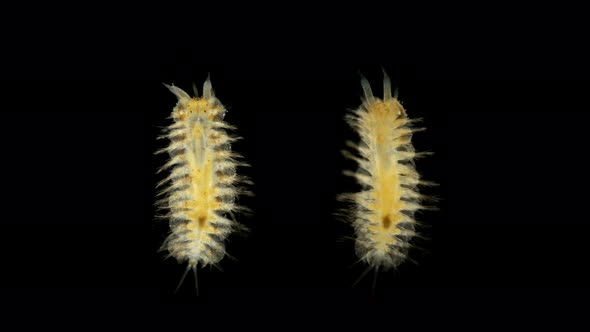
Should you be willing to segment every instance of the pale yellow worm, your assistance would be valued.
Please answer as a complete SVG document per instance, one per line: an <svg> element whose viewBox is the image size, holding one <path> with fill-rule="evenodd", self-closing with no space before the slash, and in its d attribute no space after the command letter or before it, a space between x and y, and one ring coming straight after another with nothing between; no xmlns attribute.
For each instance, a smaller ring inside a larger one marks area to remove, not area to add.
<svg viewBox="0 0 590 332"><path fill-rule="evenodd" d="M203 87L203 96L199 97L195 87L195 96L191 97L178 87L166 85L170 91L177 96L178 101L171 114L173 122L166 130L162 137L170 141L169 146L157 152L167 152L171 158L159 171L169 170L168 176L159 183L157 187L163 187L158 194L162 197L157 204L166 212L164 217L169 220L170 233L161 248L182 263L187 263L187 268L180 282L179 287L190 269L194 272L196 280L197 266L216 265L226 254L224 242L227 236L237 229L243 228L233 218L234 212L245 209L234 202L239 194L249 193L239 186L250 181L236 174L236 167L246 165L239 161L240 156L231 151L230 144L238 138L229 135L227 131L235 129L223 120L226 110L213 93L211 82L207 79Z"/></svg>
<svg viewBox="0 0 590 332"><path fill-rule="evenodd" d="M353 177L363 186L360 192L343 194L339 198L351 204L345 213L355 229L355 250L360 260L366 262L370 268L386 270L399 265L408 258L408 251L411 246L411 239L416 235L414 215L416 211L425 208L421 203L425 196L418 192L418 186L422 184L432 184L422 180L414 165L414 159L424 154L415 152L411 142L412 134L420 130L410 126L414 121L409 119L404 108L396 97L392 96L390 80L384 72L384 97L380 99L374 96L368 81L364 77L361 82L364 92L364 97L361 106L346 117L347 121L360 137L360 144L347 143L355 152L343 151L345 156L357 162L359 166L357 171L344 171L345 174Z"/></svg>

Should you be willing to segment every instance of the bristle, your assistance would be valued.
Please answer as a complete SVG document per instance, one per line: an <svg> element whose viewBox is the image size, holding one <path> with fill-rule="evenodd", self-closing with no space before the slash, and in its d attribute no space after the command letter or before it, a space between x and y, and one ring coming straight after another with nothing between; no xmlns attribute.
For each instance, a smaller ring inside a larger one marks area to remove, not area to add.
<svg viewBox="0 0 590 332"><path fill-rule="evenodd" d="M383 97L384 101L389 101L391 98L392 100L391 86L391 82L389 77L385 71L384 69L383 72Z"/></svg>
<svg viewBox="0 0 590 332"><path fill-rule="evenodd" d="M209 77L208 77L203 86L203 98L207 100L208 99L214 96L214 95L211 82Z"/></svg>
<svg viewBox="0 0 590 332"><path fill-rule="evenodd" d="M361 83L364 93L364 97L366 101L371 102L375 99L374 98L370 84L367 79L363 76L361 76Z"/></svg>
<svg viewBox="0 0 590 332"><path fill-rule="evenodd" d="M173 85L164 84L179 100L184 99L190 99L190 97L186 92L179 88Z"/></svg>

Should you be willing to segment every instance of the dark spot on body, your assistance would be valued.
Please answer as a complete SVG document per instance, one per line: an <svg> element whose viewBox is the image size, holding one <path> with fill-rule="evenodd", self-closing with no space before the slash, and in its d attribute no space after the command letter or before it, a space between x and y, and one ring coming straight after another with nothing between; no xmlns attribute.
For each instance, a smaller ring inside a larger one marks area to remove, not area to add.
<svg viewBox="0 0 590 332"><path fill-rule="evenodd" d="M206 217L205 216L201 216L198 218L198 222L199 228L200 228L204 227L206 219Z"/></svg>
<svg viewBox="0 0 590 332"><path fill-rule="evenodd" d="M174 142L184 141L186 139L186 135L184 134L179 134L181 135L177 135L170 137L170 139L173 143Z"/></svg>
<svg viewBox="0 0 590 332"><path fill-rule="evenodd" d="M392 222L390 218L389 214L385 216L382 221L383 228L388 229L391 225Z"/></svg>

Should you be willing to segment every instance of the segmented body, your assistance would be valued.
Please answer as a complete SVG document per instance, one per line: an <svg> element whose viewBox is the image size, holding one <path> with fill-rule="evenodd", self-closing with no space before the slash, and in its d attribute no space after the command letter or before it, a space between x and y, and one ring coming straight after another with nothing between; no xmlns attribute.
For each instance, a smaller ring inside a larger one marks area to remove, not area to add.
<svg viewBox="0 0 590 332"><path fill-rule="evenodd" d="M384 98L380 99L373 96L369 83L364 78L362 82L365 94L362 105L345 119L360 136L360 144L348 144L356 153L344 152L345 156L358 162L359 168L356 172L346 171L345 174L354 177L363 187L362 191L341 195L342 199L351 203L347 213L354 227L356 235L355 247L358 257L372 267L385 269L396 267L408 258L408 250L411 246L410 240L416 235L414 213L424 207L419 202L425 197L418 192L418 184L428 184L420 180L420 176L414 166L414 158L420 155L414 151L411 141L412 134L418 130L411 127L412 120L408 118L405 110L396 97L392 97L390 80L385 75L384 84Z"/></svg>
<svg viewBox="0 0 590 332"><path fill-rule="evenodd" d="M240 210L235 200L240 193L245 192L237 185L247 181L236 175L236 166L246 165L238 161L239 156L231 151L230 143L237 139L227 133L233 128L223 121L226 110L213 93L210 81L206 80L202 97L190 97L187 93L175 86L167 86L179 99L171 115L173 122L162 136L170 141L169 146L158 152L167 152L170 156L170 161L159 170L170 170L169 175L157 185L165 187L158 194L163 197L158 203L166 212L165 216L169 221L171 231L162 248L179 261L188 263L187 272L190 267L196 272L196 268L199 264L203 266L218 263L225 255L225 238L240 225L233 220L233 212Z"/></svg>

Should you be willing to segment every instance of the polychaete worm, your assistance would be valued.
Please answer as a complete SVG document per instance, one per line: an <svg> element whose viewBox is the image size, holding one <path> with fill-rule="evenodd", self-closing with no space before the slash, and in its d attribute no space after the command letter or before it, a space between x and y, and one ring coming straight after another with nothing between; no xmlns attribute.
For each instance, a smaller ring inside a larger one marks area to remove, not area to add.
<svg viewBox="0 0 590 332"><path fill-rule="evenodd" d="M369 82L363 76L361 83L364 93L361 106L346 116L346 120L360 138L360 143L347 142L347 146L354 152L343 150L344 156L355 161L358 165L357 171L345 171L344 174L355 178L362 188L359 192L341 194L338 198L348 204L344 211L345 218L352 224L355 234L355 251L360 261L369 265L359 280L371 269L375 269L375 278L379 269L387 270L398 266L407 259L412 239L417 236L415 214L418 210L429 208L421 203L428 197L418 192L419 185L433 185L433 183L422 180L415 167L414 159L430 153L416 153L411 142L412 134L423 129L412 127L416 120L411 120L397 97L397 92L392 96L390 79L384 71L383 88L383 100L373 95Z"/></svg>
<svg viewBox="0 0 590 332"><path fill-rule="evenodd" d="M164 85L179 99L171 114L172 122L160 137L169 140L169 145L155 153L168 153L170 159L158 172L167 171L168 175L157 184L159 198L157 205L165 212L162 217L169 221L170 233L161 247L168 252L168 257L173 257L180 263L186 263L187 267L177 288L179 288L190 270L194 272L196 290L198 295L197 269L199 266L216 265L226 256L225 240L233 231L245 229L234 219L234 213L247 210L235 202L239 195L251 193L242 186L251 183L247 178L236 174L236 167L247 166L239 155L231 150L231 143L240 138L228 134L235 128L224 121L226 110L214 94L209 77L203 84L203 94L200 98L194 85L194 97L174 85Z"/></svg>

